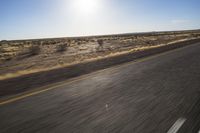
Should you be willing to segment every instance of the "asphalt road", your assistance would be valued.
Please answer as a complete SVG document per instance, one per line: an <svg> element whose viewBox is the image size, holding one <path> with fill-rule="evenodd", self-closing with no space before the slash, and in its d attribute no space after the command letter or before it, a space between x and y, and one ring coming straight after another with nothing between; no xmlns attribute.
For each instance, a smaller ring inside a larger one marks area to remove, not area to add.
<svg viewBox="0 0 200 133"><path fill-rule="evenodd" d="M168 133L185 132L189 133L198 132L199 128L200 100L200 43L198 43L154 56L145 58L134 62L130 62L119 66L96 72L82 78L78 78L71 82L66 81L66 83L48 91L42 92L39 94L23 98L0 106L0 133L35 133L39 132L44 133L126 133Z"/></svg>

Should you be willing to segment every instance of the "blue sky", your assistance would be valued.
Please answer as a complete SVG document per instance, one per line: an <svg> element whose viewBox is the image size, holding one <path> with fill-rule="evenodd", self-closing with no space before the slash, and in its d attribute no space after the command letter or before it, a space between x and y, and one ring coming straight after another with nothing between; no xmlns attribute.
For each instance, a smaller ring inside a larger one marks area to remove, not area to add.
<svg viewBox="0 0 200 133"><path fill-rule="evenodd" d="M9 39L26 39L37 38L60 37L80 36L89 35L113 34L122 33L137 32L154 31L175 30L196 29L200 29L200 0L0 0L0 40Z"/></svg>

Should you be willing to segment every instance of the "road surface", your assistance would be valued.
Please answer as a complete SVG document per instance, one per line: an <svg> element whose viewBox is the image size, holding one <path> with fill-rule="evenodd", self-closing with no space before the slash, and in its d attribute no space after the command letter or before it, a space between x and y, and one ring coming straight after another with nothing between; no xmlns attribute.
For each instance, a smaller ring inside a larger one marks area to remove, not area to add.
<svg viewBox="0 0 200 133"><path fill-rule="evenodd" d="M0 132L3 133L155 133L198 132L199 128L200 96L200 42L189 46L142 59L90 74L81 78L77 78L72 81L67 81L63 84L55 87L47 91L41 92L16 99L10 102L0 105Z"/></svg>

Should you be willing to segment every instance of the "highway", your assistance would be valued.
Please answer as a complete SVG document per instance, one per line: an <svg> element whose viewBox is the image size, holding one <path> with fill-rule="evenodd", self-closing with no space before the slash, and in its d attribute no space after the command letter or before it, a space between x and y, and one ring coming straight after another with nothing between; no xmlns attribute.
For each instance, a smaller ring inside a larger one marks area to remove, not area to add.
<svg viewBox="0 0 200 133"><path fill-rule="evenodd" d="M71 81L67 81L58 86L54 86L53 89L49 89L17 98L0 105L0 133L177 133L183 132L186 133L197 133L200 128L200 74L200 43L196 43L188 46L145 58L130 62L86 75L81 78L77 77Z"/></svg>

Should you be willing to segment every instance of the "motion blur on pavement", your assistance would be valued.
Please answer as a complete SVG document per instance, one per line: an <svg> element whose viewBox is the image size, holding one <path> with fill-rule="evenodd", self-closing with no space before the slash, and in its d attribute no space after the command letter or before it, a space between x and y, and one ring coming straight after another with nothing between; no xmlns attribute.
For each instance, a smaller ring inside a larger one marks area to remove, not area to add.
<svg viewBox="0 0 200 133"><path fill-rule="evenodd" d="M199 9L200 1L194 0L171 0L165 1L151 0L147 1L143 0L112 0L108 1L104 0L31 0L27 1L23 0L14 1L6 0L1 0L0 3L0 43L0 133L200 133L200 127L200 22Z"/></svg>

